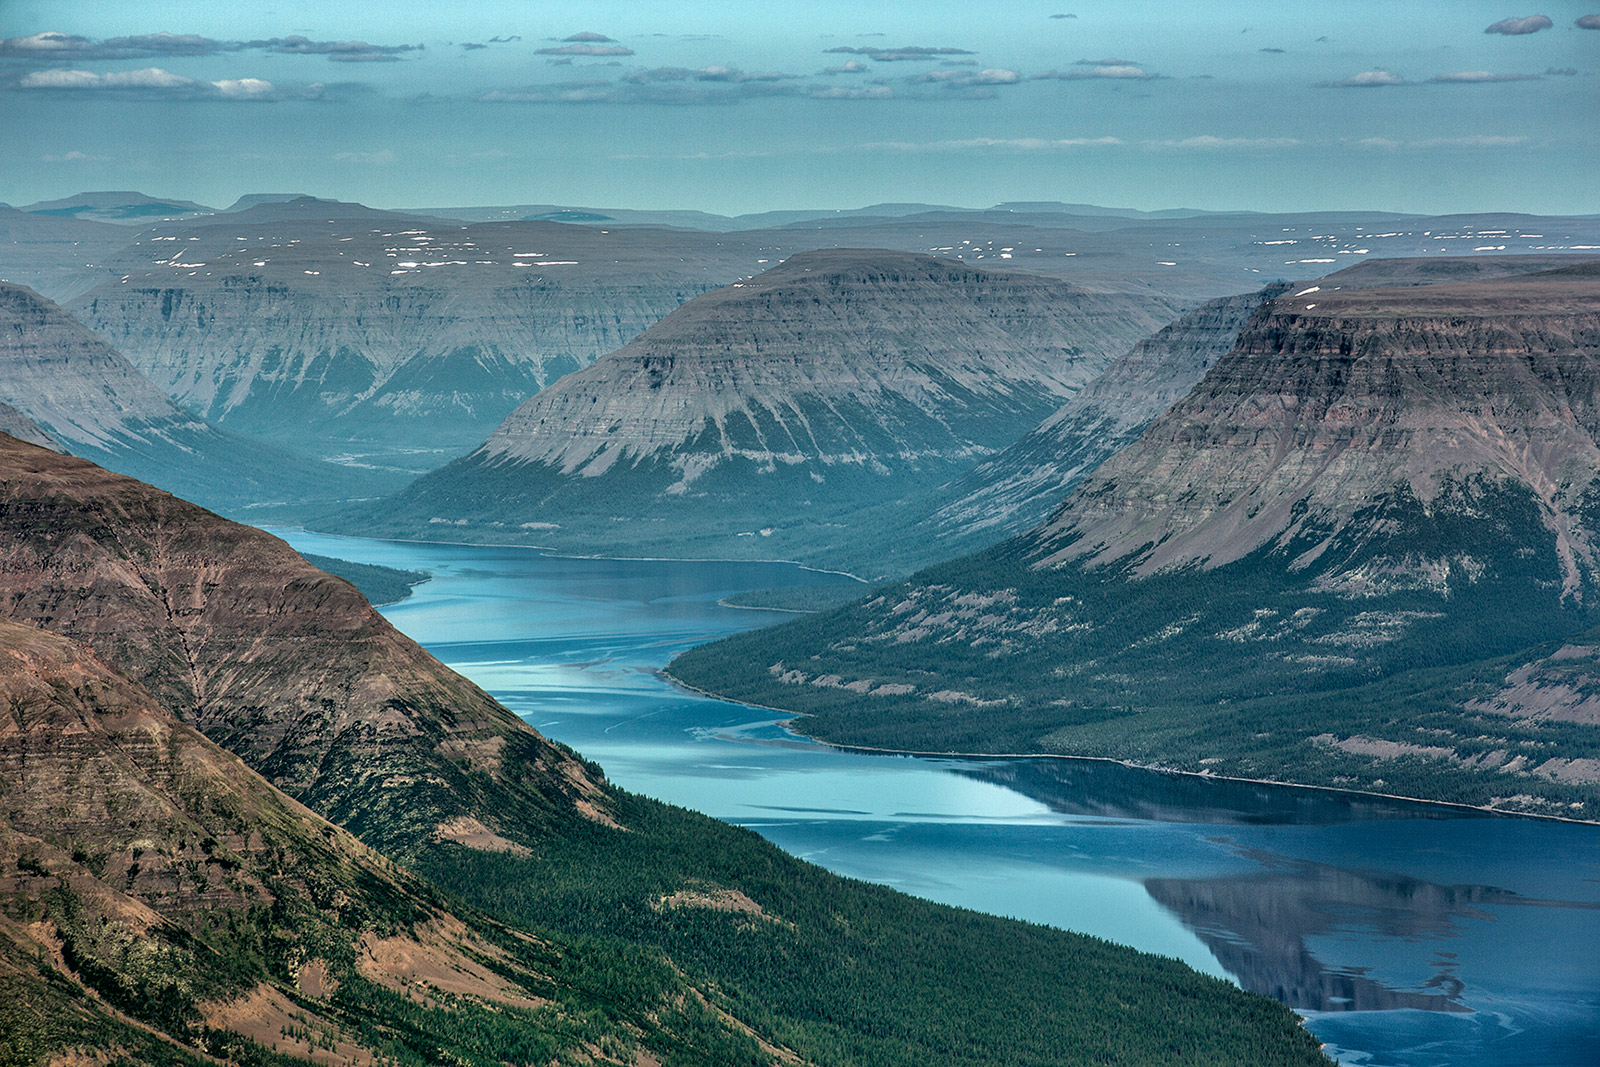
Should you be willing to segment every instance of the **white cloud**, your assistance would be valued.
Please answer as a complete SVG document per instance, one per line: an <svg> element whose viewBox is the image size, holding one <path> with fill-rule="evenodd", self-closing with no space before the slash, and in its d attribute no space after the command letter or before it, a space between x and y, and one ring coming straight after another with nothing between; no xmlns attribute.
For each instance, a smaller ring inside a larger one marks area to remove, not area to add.
<svg viewBox="0 0 1600 1067"><path fill-rule="evenodd" d="M1325 86L1349 88L1370 88L1403 85L1408 84L1403 77L1388 71L1379 69L1362 72L1337 82L1329 83L1321 83Z"/></svg>
<svg viewBox="0 0 1600 1067"><path fill-rule="evenodd" d="M1015 84L1023 80L1017 71L999 68L990 68L981 70L965 69L944 69L926 72L908 79L913 83L940 84L956 87Z"/></svg>
<svg viewBox="0 0 1600 1067"><path fill-rule="evenodd" d="M1146 147L1165 149L1219 151L1226 150L1243 150L1276 149L1300 146L1303 142L1295 138L1223 138L1212 135L1197 135L1182 139L1150 140L1143 142Z"/></svg>
<svg viewBox="0 0 1600 1067"><path fill-rule="evenodd" d="M1066 70L1050 70L1034 75L1033 79L1050 80L1154 80L1162 76L1147 71L1141 66L1125 63L1101 63L1101 64L1078 67Z"/></svg>
<svg viewBox="0 0 1600 1067"><path fill-rule="evenodd" d="M1552 28L1554 22L1546 15L1534 15L1532 16L1506 18L1491 25L1483 31L1487 34L1493 34L1513 36L1529 34Z"/></svg>
<svg viewBox="0 0 1600 1067"><path fill-rule="evenodd" d="M927 152L970 151L976 149L1002 149L1026 151L1060 150L1122 146L1126 143L1119 138L1107 136L1096 138L1047 139L1043 138L981 138L955 139L927 142L873 142L857 146L863 150L906 152Z"/></svg>
<svg viewBox="0 0 1600 1067"><path fill-rule="evenodd" d="M1443 137L1409 141L1403 141L1381 137L1372 137L1343 142L1351 146L1370 150L1393 151L1408 149L1469 148L1490 148L1513 147L1528 143L1529 137L1518 136L1477 134L1457 137Z"/></svg>
<svg viewBox="0 0 1600 1067"><path fill-rule="evenodd" d="M892 90L884 86L858 87L820 87L811 89L807 95L812 99L831 100L892 99L895 95Z"/></svg>
<svg viewBox="0 0 1600 1067"><path fill-rule="evenodd" d="M253 78L227 79L211 82L212 86L224 97L238 99L250 99L267 97L275 93L277 88L271 82Z"/></svg>
<svg viewBox="0 0 1600 1067"><path fill-rule="evenodd" d="M1496 73L1485 71L1464 71L1437 75L1429 78L1427 82L1446 84L1481 84L1535 80L1539 80L1541 75L1518 73Z"/></svg>
<svg viewBox="0 0 1600 1067"><path fill-rule="evenodd" d="M76 150L72 150L62 154L45 154L40 157L41 161L48 163L77 163L82 162L89 163L108 162L110 157L95 155Z"/></svg>
<svg viewBox="0 0 1600 1067"><path fill-rule="evenodd" d="M24 76L19 83L22 88L35 89L91 89L101 87L101 77L89 71L56 69L32 73Z"/></svg>
<svg viewBox="0 0 1600 1067"><path fill-rule="evenodd" d="M274 101L286 99L314 99L322 96L325 88L320 82L285 90L269 81L255 78L223 79L209 82L190 78L159 68L100 73L82 70L57 68L28 73L18 83L18 87L25 90L88 91L151 94L177 99L213 99L241 101Z"/></svg>

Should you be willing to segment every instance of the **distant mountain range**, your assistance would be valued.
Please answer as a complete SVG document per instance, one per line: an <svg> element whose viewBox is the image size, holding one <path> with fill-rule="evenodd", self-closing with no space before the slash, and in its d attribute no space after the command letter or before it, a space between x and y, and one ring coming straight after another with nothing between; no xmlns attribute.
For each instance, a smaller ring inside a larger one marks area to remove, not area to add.
<svg viewBox="0 0 1600 1067"><path fill-rule="evenodd" d="M1478 266L1439 266L1434 273L1475 279L1427 284L1405 264L1362 268L1391 287L1309 284L1270 300L1184 399L1088 477L1046 524L1002 546L928 570L844 609L685 653L670 669L691 684L739 699L809 714L804 728L831 740L902 749L1065 753L1106 756L1190 771L1356 788L1593 819L1600 797L1600 740L1595 717L1600 580L1600 262L1492 278Z"/></svg>
<svg viewBox="0 0 1600 1067"><path fill-rule="evenodd" d="M532 397L503 422L480 448L394 497L352 512L343 523L405 536L431 536L440 528L467 539L519 540L588 552L800 558L835 565L870 566L891 548L873 504L912 498L1006 446L1080 389L1118 354L1172 315L1172 306L1149 298L1092 292L1037 275L969 268L952 259L883 250L830 250L799 254L757 276L693 299L625 346Z"/></svg>

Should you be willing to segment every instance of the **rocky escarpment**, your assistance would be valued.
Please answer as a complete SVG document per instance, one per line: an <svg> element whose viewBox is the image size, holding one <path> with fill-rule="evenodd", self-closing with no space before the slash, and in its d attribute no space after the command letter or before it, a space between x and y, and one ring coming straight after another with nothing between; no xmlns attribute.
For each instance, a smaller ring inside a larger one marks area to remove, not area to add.
<svg viewBox="0 0 1600 1067"><path fill-rule="evenodd" d="M565 947L474 912L293 800L170 712L149 692L67 638L0 619L0 865L0 1046L13 1060L65 1062L356 1064L518 1058L534 1047L558 1060L583 1057L598 1038L629 1060L676 1046L684 1018L670 998L706 995L686 980L657 999L647 992L607 999L607 1012L594 1014L594 995L557 963ZM751 1044L745 1025L726 1014L701 1033L712 1046Z"/></svg>
<svg viewBox="0 0 1600 1067"><path fill-rule="evenodd" d="M690 683L745 700L813 714L809 728L832 740L917 749L1059 752L1120 758L1200 772L1333 785L1593 818L1600 812L1600 737L1590 720L1592 628L1600 617L1600 264L1488 280L1390 289L1303 287L1266 305L1190 394L1083 482L1046 524L1006 545L928 571L857 606L686 653L670 669Z"/></svg>
<svg viewBox="0 0 1600 1067"><path fill-rule="evenodd" d="M1294 541L1304 531L1318 531L1324 542L1293 561L1297 569L1314 564L1363 507L1399 491L1425 508L1458 486L1510 484L1532 494L1556 545L1562 590L1577 597L1597 578L1593 528L1587 515L1600 469L1600 265L1591 264L1502 280L1393 290L1334 290L1312 285L1281 298L1241 336L1237 347L1188 397L1148 431L1138 447L1109 460L1035 537L1050 550L1046 565L1082 556L1101 564L1134 556L1141 574L1195 563L1211 569L1243 558L1266 544ZM1419 552L1410 560L1386 561L1383 581L1428 581L1449 559ZM1374 561L1363 560L1336 582L1370 583Z"/></svg>
<svg viewBox="0 0 1600 1067"><path fill-rule="evenodd" d="M1046 519L1078 482L1112 454L1134 441L1149 423L1185 396L1216 361L1229 352L1256 309L1288 289L1281 283L1257 292L1210 301L1140 342L1025 437L951 484L944 492L954 497L927 520L942 543L957 549L980 538L992 542L1027 529Z"/></svg>
<svg viewBox="0 0 1600 1067"><path fill-rule="evenodd" d="M348 205L266 204L187 228L145 233L107 268L101 285L73 302L72 311L116 346L161 388L200 414L250 434L313 443L325 453L428 451L415 470L476 445L520 402L553 380L622 345L694 295L756 270L757 253L699 234L603 230L550 223L448 224Z"/></svg>
<svg viewBox="0 0 1600 1067"><path fill-rule="evenodd" d="M590 771L394 630L350 585L313 568L279 540L82 461L0 437L0 611L14 620L52 630L85 644L215 741L235 752L285 791L368 839L403 848L463 818L537 822L547 812L594 805L601 792ZM605 818L602 801L591 812Z"/></svg>
<svg viewBox="0 0 1600 1067"><path fill-rule="evenodd" d="M802 253L757 277L697 298L623 348L528 400L475 452L371 511L385 529L434 532L460 526L477 533L610 550L628 547L678 555L874 553L883 524L863 522L857 510L936 484L1004 446L1079 389L1133 340L1157 326L1165 306L1149 299L1094 293L1038 276L980 270L946 259L880 250Z"/></svg>
<svg viewBox="0 0 1600 1067"><path fill-rule="evenodd" d="M223 509L256 502L338 497L385 482L313 460L211 425L178 406L116 351L57 306L26 287L0 283L0 402L7 403L62 448Z"/></svg>

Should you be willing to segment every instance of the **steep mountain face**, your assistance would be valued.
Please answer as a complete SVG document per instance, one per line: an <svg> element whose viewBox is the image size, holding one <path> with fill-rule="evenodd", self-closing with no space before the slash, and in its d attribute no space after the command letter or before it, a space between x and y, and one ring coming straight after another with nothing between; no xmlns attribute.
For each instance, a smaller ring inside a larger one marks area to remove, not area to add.
<svg viewBox="0 0 1600 1067"><path fill-rule="evenodd" d="M0 398L69 451L223 508L290 498L327 498L351 494L363 486L384 485L383 479L304 458L211 425L177 406L116 351L58 307L26 287L0 283Z"/></svg>
<svg viewBox="0 0 1600 1067"><path fill-rule="evenodd" d="M946 1067L1026 1063L1327 1064L1288 1009L1165 960L1068 933L950 909L839 878L785 855L750 832L618 791L392 630L343 582L312 569L279 542L92 465L0 437L0 603L14 620L0 627L0 901L0 1050L18 1060L295 1064L556 1063L806 1064L853 1060ZM366 838L364 845L277 791L259 770ZM388 844L405 869L369 849Z"/></svg>
<svg viewBox="0 0 1600 1067"><path fill-rule="evenodd" d="M1126 345L1158 324L1163 304L1126 296L1090 293L1047 278L972 269L947 259L878 250L801 253L762 275L697 298L618 351L536 395L512 413L477 451L371 510L387 530L452 529L606 550L626 547L679 554L814 555L849 551L864 559L881 547L853 511L937 483L1010 442L1076 391Z"/></svg>
<svg viewBox="0 0 1600 1067"><path fill-rule="evenodd" d="M1509 483L1534 496L1542 521L1554 535L1561 589L1578 599L1597 576L1589 517L1600 451L1600 263L1483 283L1453 284L1397 290L1325 290L1313 285L1276 301L1270 314L1243 334L1235 351L1131 451L1111 459L1037 535L1050 564L1083 555L1101 564L1137 555L1136 570L1146 574L1192 564L1215 569L1270 543L1287 543L1315 529L1327 542L1294 564L1301 570L1321 557L1364 507L1397 493L1428 511L1440 497ZM1385 562L1381 584L1415 581L1441 588L1453 552L1440 556L1424 552ZM1370 560L1358 558L1340 581L1371 585Z"/></svg>
<svg viewBox="0 0 1600 1067"><path fill-rule="evenodd" d="M259 1063L498 1062L535 1054L541 1062L573 1062L601 1039L627 1063L680 1050L686 1021L711 1056L750 1054L749 1029L732 1017L689 1021L671 998L705 996L689 982L657 998L646 992L594 1019L595 999L570 968L558 978L560 947L451 904L437 889L300 805L166 710L154 696L67 638L0 620L0 752L0 986L8 995L0 1007L0 1048L18 1063L68 1051L141 1063L255 1062Z"/></svg>
<svg viewBox="0 0 1600 1067"><path fill-rule="evenodd" d="M1041 528L984 554L940 567L842 612L688 653L672 670L693 684L770 705L814 712L816 732L833 739L901 747L1105 755L1198 771L1346 786L1523 809L1593 814L1600 799L1600 734L1577 713L1518 712L1521 703L1582 707L1582 679L1539 683L1585 661L1548 658L1565 639L1581 650L1600 610L1596 552L1600 491L1600 265L1590 264L1494 280L1386 289L1304 287L1267 304L1193 391L1130 446L1103 463Z"/></svg>
<svg viewBox="0 0 1600 1067"><path fill-rule="evenodd" d="M80 640L214 740L240 755L285 791L372 841L411 844L434 832L447 836L495 796L503 809L489 821L534 819L557 804L586 804L600 792L589 771L394 630L348 583L317 571L277 539L85 462L0 439L0 528L5 531L0 603L11 618ZM515 756L516 779L502 768Z"/></svg>
<svg viewBox="0 0 1600 1067"><path fill-rule="evenodd" d="M215 216L192 228L146 233L107 268L102 284L73 303L72 310L180 402L225 425L262 436L308 442L330 455L349 451L426 452L416 470L475 446L521 401L558 377L621 345L691 297L755 269L755 255L718 245L712 235L605 231L550 223L486 224L470 227L306 198Z"/></svg>
<svg viewBox="0 0 1600 1067"><path fill-rule="evenodd" d="M1021 532L1046 519L1080 480L1111 455L1133 442L1150 422L1183 398L1218 359L1229 353L1255 309L1287 291L1284 283L1253 293L1213 300L1141 341L1025 437L954 482L944 491L956 497L937 510L930 521L941 540L956 549L978 536L992 541Z"/></svg>
<svg viewBox="0 0 1600 1067"><path fill-rule="evenodd" d="M56 451L63 451L60 445L47 431L8 404L0 402L0 433L4 433L20 440Z"/></svg>

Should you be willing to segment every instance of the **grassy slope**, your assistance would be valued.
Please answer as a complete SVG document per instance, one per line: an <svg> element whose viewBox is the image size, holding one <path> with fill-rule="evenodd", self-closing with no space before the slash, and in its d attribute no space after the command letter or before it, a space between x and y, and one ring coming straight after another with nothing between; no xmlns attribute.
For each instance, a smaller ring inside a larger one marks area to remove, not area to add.
<svg viewBox="0 0 1600 1067"><path fill-rule="evenodd" d="M1142 579L1072 566L1043 572L1030 567L1029 543L1021 540L928 570L843 608L699 647L675 659L670 673L697 688L806 715L800 728L830 742L922 751L1035 752L1109 757L1182 769L1591 817L1600 811L1600 788L1503 771L1507 758L1483 767L1467 762L1498 751L1533 765L1553 756L1600 757L1600 738L1592 728L1561 722L1528 723L1462 708L1463 701L1496 685L1512 667L1594 627L1597 618L1542 580L1555 566L1533 502L1519 494L1491 494L1426 513L1398 496L1354 526L1388 534L1342 542L1319 561L1326 569L1357 556L1428 552L1445 543L1493 564L1484 574L1451 573L1447 591L1408 588L1354 599L1314 589L1318 568L1291 574L1284 564L1319 541L1316 533L1213 571L1188 570ZM1366 737L1403 746L1392 759L1355 754L1327 742ZM862 680L911 690L864 694L839 687Z"/></svg>

